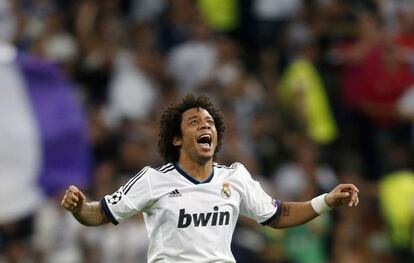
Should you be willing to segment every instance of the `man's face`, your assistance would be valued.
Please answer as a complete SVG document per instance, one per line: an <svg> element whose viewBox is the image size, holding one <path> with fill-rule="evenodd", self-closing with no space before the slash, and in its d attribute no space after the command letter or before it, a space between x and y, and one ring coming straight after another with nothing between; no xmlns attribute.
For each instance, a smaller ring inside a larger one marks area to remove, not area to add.
<svg viewBox="0 0 414 263"><path fill-rule="evenodd" d="M213 158L215 150L217 146L217 131L215 126L213 117L210 115L208 111L202 108L192 108L182 113L181 130L182 136L173 138L173 144L176 146L180 146L180 160L189 159L198 163L205 163Z"/></svg>

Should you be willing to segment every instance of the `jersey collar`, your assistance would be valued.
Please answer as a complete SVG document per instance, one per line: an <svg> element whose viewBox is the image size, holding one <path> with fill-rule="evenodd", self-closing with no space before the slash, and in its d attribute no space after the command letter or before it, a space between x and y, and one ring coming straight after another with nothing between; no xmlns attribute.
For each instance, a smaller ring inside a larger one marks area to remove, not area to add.
<svg viewBox="0 0 414 263"><path fill-rule="evenodd" d="M210 176L205 180L204 181L200 181L196 179L188 174L183 170L181 169L177 163L174 163L174 166L175 168L181 175L194 184L200 184L209 183L212 179L214 175L214 167L212 167L212 172Z"/></svg>

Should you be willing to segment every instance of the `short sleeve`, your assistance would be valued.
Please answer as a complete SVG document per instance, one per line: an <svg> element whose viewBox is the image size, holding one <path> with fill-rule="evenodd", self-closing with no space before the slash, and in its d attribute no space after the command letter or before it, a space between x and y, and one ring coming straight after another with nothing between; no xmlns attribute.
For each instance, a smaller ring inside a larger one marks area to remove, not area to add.
<svg viewBox="0 0 414 263"><path fill-rule="evenodd" d="M264 225L268 224L275 218L279 217L281 204L279 200L275 200L266 193L257 181L253 180L250 174L247 170L242 164L238 164L238 176L240 176L243 184L244 190L241 196L241 203L240 214L251 218Z"/></svg>
<svg viewBox="0 0 414 263"><path fill-rule="evenodd" d="M149 179L149 167L145 167L137 174L115 192L102 198L100 202L101 208L110 221L115 225L122 221L139 212L145 210L152 202L152 194Z"/></svg>

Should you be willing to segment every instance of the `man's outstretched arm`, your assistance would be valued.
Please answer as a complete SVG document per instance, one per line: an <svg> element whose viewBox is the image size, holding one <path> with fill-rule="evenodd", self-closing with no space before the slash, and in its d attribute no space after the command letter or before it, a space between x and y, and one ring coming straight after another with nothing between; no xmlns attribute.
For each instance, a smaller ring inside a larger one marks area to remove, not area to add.
<svg viewBox="0 0 414 263"><path fill-rule="evenodd" d="M350 207L357 206L359 202L358 196L359 190L352 184L340 184L329 193L315 198L311 201L305 202L283 202L281 205L281 209L279 217L272 221L269 226L273 228L285 228L303 224L313 219L326 210L346 205Z"/></svg>
<svg viewBox="0 0 414 263"><path fill-rule="evenodd" d="M100 203L96 201L92 202L86 202L85 196L78 188L73 185L71 185L66 191L61 203L64 208L72 213L75 218L82 224L88 226L96 226L104 224L110 222L106 216L102 210Z"/></svg>

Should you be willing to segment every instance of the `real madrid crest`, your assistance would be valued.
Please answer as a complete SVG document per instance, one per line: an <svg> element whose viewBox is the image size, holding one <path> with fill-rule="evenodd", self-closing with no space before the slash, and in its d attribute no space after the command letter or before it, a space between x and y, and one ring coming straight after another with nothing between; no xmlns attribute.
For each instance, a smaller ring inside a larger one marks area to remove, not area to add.
<svg viewBox="0 0 414 263"><path fill-rule="evenodd" d="M225 199L229 199L231 196L230 184L227 182L223 182L221 192L222 197Z"/></svg>

